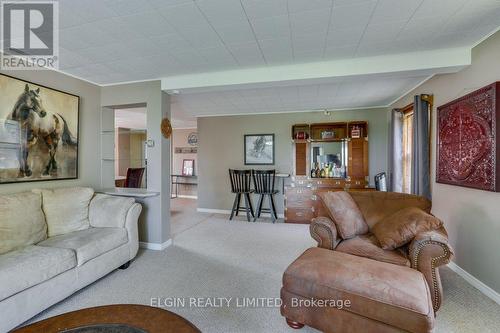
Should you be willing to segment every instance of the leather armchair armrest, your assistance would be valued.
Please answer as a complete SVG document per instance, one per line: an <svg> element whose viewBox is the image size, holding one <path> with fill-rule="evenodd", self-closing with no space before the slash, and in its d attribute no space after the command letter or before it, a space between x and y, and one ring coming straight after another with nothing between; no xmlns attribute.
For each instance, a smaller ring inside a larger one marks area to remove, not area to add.
<svg viewBox="0 0 500 333"><path fill-rule="evenodd" d="M334 250L340 241L335 224L330 218L326 217L317 217L312 219L310 226L310 233L312 237L318 242L318 247L327 249Z"/></svg>
<svg viewBox="0 0 500 333"><path fill-rule="evenodd" d="M443 227L437 230L420 233L411 241L409 248L409 255L412 268L419 270L424 276L428 284L430 289L433 306L435 312L440 308L442 297L442 287L438 267L449 263L453 255L453 250L448 241L448 235Z"/></svg>

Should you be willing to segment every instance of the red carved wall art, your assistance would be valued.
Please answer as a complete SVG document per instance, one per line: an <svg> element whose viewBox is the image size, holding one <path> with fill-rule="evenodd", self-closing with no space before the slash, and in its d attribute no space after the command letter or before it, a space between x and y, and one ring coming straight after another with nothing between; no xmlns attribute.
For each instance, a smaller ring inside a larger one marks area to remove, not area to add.
<svg viewBox="0 0 500 333"><path fill-rule="evenodd" d="M437 149L436 182L492 191L500 192L500 164L498 160L500 156L500 142L498 132L500 128L500 82L496 82L437 108Z"/></svg>

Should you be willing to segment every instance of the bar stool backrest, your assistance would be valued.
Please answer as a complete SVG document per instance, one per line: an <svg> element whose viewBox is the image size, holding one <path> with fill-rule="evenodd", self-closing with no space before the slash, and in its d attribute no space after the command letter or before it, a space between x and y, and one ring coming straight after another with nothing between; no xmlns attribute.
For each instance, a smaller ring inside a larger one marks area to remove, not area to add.
<svg viewBox="0 0 500 333"><path fill-rule="evenodd" d="M276 174L275 170L254 170L252 171L255 189L255 194L273 194L275 187L275 174Z"/></svg>
<svg viewBox="0 0 500 333"><path fill-rule="evenodd" d="M251 174L252 174L251 170L241 170L229 169L229 173L231 185L231 189L232 193L247 193L251 192Z"/></svg>

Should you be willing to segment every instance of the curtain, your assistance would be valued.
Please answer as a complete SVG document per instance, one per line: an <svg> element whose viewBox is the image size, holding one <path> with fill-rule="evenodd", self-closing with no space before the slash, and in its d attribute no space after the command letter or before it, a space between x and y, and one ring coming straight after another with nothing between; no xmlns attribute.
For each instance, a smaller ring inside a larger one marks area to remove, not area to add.
<svg viewBox="0 0 500 333"><path fill-rule="evenodd" d="M402 192L403 188L403 163L402 159L403 153L402 143L403 139L403 113L398 109L393 109L391 114L389 156L389 187L392 192Z"/></svg>
<svg viewBox="0 0 500 333"><path fill-rule="evenodd" d="M430 104L427 100L427 95L416 95L414 99L413 135L412 166L411 189L411 193L426 197L426 198L431 199L430 179Z"/></svg>

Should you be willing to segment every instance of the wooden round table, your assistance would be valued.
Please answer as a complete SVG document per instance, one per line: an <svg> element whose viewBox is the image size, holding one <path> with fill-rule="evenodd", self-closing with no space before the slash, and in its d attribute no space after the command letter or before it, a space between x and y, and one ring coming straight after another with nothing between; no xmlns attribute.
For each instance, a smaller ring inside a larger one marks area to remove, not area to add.
<svg viewBox="0 0 500 333"><path fill-rule="evenodd" d="M69 332L73 333L82 332L103 332L101 333L126 331L133 333L161 333L200 333L202 332L186 319L172 312L159 308L141 305L127 304L120 304L88 308L66 313L31 324L13 331L13 333L56 333Z"/></svg>

